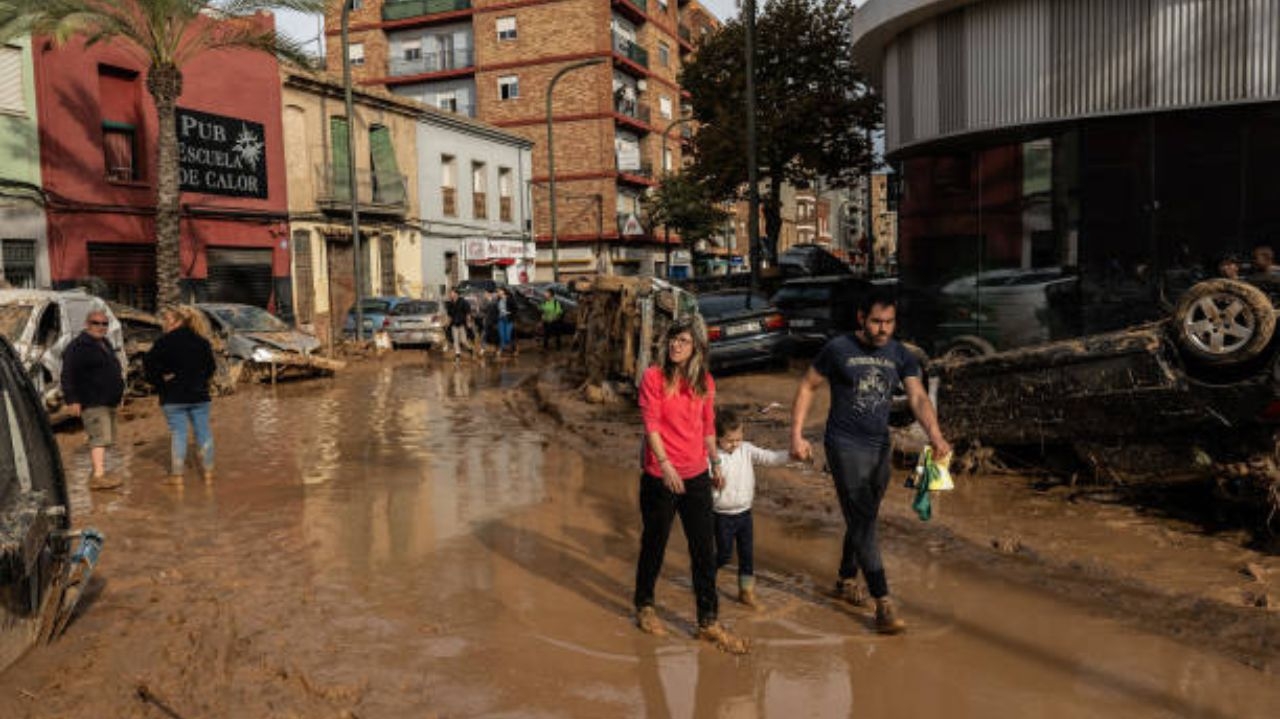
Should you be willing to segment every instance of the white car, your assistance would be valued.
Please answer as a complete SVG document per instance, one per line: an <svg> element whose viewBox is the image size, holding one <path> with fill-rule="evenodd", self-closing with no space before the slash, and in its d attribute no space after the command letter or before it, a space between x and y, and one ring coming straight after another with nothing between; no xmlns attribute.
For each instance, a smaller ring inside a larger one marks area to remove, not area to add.
<svg viewBox="0 0 1280 719"><path fill-rule="evenodd" d="M13 346L46 410L52 418L57 418L64 404L59 382L61 373L63 352L68 345L84 328L86 319L91 310L106 313L109 322L108 339L114 348L124 376L128 366L121 324L104 301L80 290L61 291L18 289L0 289L0 332Z"/></svg>

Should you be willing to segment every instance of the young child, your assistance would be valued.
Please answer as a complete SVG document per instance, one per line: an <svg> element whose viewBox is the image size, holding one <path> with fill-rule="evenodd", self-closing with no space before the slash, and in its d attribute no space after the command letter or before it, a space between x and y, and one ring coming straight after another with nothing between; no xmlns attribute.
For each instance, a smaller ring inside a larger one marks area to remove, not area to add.
<svg viewBox="0 0 1280 719"><path fill-rule="evenodd" d="M765 450L743 440L743 422L735 411L719 408L716 419L718 453L725 481L723 488L713 493L717 552L717 568L725 566L732 559L735 541L738 553L739 601L754 609L760 608L754 589L752 504L754 496L755 482L753 465L781 466L789 460L789 452Z"/></svg>

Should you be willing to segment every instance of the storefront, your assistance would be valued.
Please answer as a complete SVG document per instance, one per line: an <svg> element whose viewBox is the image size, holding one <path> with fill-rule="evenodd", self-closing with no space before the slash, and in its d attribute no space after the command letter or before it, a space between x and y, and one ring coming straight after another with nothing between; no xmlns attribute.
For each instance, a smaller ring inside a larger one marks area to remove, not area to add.
<svg viewBox="0 0 1280 719"><path fill-rule="evenodd" d="M469 238L463 241L464 258L469 279L492 279L505 284L526 284L535 278L537 254L535 245L531 242L509 239Z"/></svg>

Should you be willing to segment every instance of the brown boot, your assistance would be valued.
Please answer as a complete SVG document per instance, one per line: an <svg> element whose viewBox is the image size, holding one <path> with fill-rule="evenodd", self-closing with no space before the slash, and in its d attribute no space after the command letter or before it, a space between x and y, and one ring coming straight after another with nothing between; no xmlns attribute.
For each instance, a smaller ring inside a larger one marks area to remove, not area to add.
<svg viewBox="0 0 1280 719"><path fill-rule="evenodd" d="M750 644L748 640L730 633L724 626L717 622L699 626L697 637L712 644L718 649L727 653L739 655L747 654L750 650Z"/></svg>
<svg viewBox="0 0 1280 719"><path fill-rule="evenodd" d="M177 474L171 474L166 477L164 481L165 485L173 487L182 487L184 484L184 475L179 473Z"/></svg>
<svg viewBox="0 0 1280 719"><path fill-rule="evenodd" d="M897 616L893 603L888 597L876 599L875 627L877 632L888 635L900 634L906 631L906 623Z"/></svg>
<svg viewBox="0 0 1280 719"><path fill-rule="evenodd" d="M835 593L836 597L844 600L854 606L863 607L867 605L869 597L864 586L859 583L855 578L839 579L836 584Z"/></svg>
<svg viewBox="0 0 1280 719"><path fill-rule="evenodd" d="M668 634L667 629L652 606L641 607L637 612L636 619L637 626L640 630L653 636L664 637Z"/></svg>
<svg viewBox="0 0 1280 719"><path fill-rule="evenodd" d="M756 595L754 583L754 577L739 577L739 602L753 610L760 611L763 607Z"/></svg>
<svg viewBox="0 0 1280 719"><path fill-rule="evenodd" d="M91 475L88 484L89 489L93 491L100 491L113 490L122 486L123 482L117 475L105 473L101 475Z"/></svg>

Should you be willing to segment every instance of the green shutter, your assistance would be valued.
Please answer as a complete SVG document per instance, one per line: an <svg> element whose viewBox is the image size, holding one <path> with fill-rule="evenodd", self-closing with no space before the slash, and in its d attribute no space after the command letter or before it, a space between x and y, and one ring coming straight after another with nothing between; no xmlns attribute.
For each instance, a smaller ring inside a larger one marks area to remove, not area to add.
<svg viewBox="0 0 1280 719"><path fill-rule="evenodd" d="M373 168L377 191L377 200L382 203L393 204L404 204L406 194L403 179L398 169L389 129L382 126L374 126L370 132L370 143Z"/></svg>
<svg viewBox="0 0 1280 719"><path fill-rule="evenodd" d="M341 116L332 116L330 132L332 151L331 167L332 171L329 178L331 185L331 196L340 201L349 202L351 198L350 192L349 135L346 118Z"/></svg>

